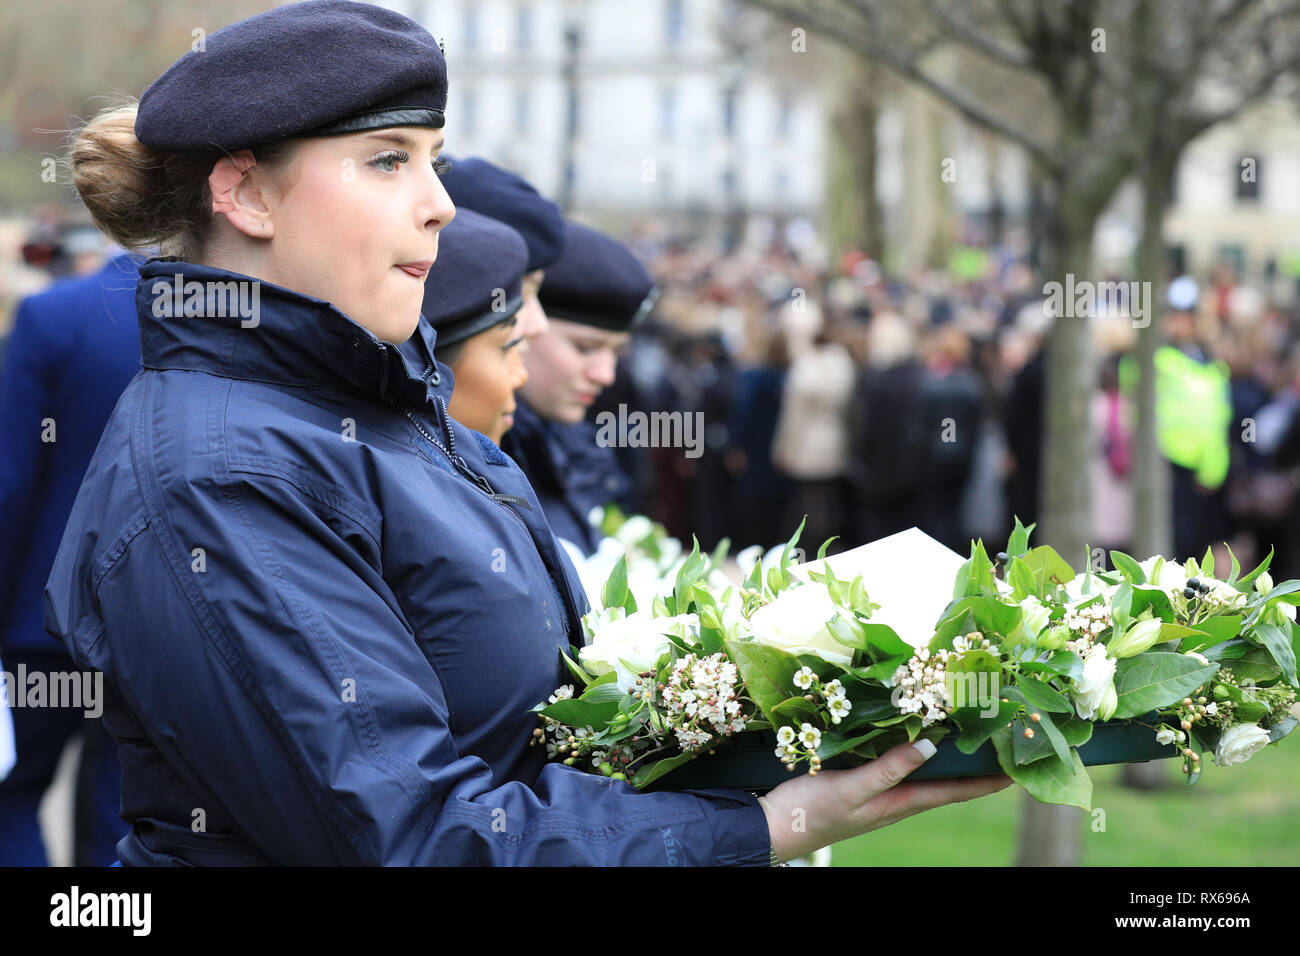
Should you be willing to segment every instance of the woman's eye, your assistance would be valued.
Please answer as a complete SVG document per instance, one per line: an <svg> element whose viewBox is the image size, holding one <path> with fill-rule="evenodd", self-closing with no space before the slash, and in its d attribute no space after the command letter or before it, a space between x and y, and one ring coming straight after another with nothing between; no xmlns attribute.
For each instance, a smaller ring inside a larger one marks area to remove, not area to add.
<svg viewBox="0 0 1300 956"><path fill-rule="evenodd" d="M452 168L450 159L440 158L433 161L433 169L437 175L442 176Z"/></svg>
<svg viewBox="0 0 1300 956"><path fill-rule="evenodd" d="M505 344L502 349L507 352L521 344L524 338L523 336L518 336Z"/></svg>
<svg viewBox="0 0 1300 956"><path fill-rule="evenodd" d="M398 150L389 150L376 156L368 161L368 165L386 172L394 172L397 165L410 161L410 155L404 151Z"/></svg>

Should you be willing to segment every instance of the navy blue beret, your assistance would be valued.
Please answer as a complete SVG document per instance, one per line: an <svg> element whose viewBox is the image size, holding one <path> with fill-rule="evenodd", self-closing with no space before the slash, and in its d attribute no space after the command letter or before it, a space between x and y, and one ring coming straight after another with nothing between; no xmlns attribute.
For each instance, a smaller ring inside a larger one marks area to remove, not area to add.
<svg viewBox="0 0 1300 956"><path fill-rule="evenodd" d="M426 280L422 313L436 331L435 350L464 340L513 316L522 304L521 285L527 262L527 248L522 237L511 228L496 220L467 209L459 209L453 219L439 231L438 253Z"/></svg>
<svg viewBox="0 0 1300 956"><path fill-rule="evenodd" d="M442 182L457 208L468 208L503 222L521 235L528 246L528 272L549 267L560 255L564 239L564 220L558 205L540 195L534 187L520 177L480 158L452 159L450 170L442 176Z"/></svg>
<svg viewBox="0 0 1300 956"><path fill-rule="evenodd" d="M540 301L548 316L619 332L628 331L646 316L653 304L657 290L650 274L625 244L610 236L569 220L565 225L565 241L561 256L546 272L539 294Z"/></svg>
<svg viewBox="0 0 1300 956"><path fill-rule="evenodd" d="M204 49L187 52L145 91L139 103L134 133L140 142L155 149L185 152L228 152L295 136L331 135L392 126L443 127L447 90L446 63L437 42L423 27L403 15L374 5L346 0L308 0L286 5L227 26L206 37Z"/></svg>

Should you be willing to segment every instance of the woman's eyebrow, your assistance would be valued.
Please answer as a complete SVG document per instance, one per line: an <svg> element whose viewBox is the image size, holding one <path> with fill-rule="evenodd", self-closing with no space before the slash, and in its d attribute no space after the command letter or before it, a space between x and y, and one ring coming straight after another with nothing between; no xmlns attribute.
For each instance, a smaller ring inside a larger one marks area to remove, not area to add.
<svg viewBox="0 0 1300 956"><path fill-rule="evenodd" d="M368 134L368 138L387 141L414 151L418 148L416 142L410 137L404 134L390 130L381 130ZM440 150L445 142L445 137L440 137L433 147L434 151Z"/></svg>

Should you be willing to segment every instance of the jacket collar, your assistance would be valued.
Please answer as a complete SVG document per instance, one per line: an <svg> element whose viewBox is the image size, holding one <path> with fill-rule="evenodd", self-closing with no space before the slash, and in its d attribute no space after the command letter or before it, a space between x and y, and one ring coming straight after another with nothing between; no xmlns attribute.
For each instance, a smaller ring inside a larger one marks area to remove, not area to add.
<svg viewBox="0 0 1300 956"><path fill-rule="evenodd" d="M422 316L415 333L401 347L383 341L325 301L247 276L169 257L150 259L141 266L136 293L143 367L198 369L226 377L305 387L333 385L393 404L410 403L420 408L451 397L451 370L433 359L436 332Z"/></svg>

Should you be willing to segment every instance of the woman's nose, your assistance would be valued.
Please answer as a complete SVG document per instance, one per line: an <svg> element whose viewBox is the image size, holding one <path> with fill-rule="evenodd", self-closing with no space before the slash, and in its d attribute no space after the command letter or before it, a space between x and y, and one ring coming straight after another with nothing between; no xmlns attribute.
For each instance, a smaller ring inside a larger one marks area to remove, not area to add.
<svg viewBox="0 0 1300 956"><path fill-rule="evenodd" d="M425 220L423 224L425 228L432 227L436 229L440 229L445 226L454 218L456 211L455 207L448 192L437 173L430 169L432 180L431 187L432 191L428 203L422 210Z"/></svg>

